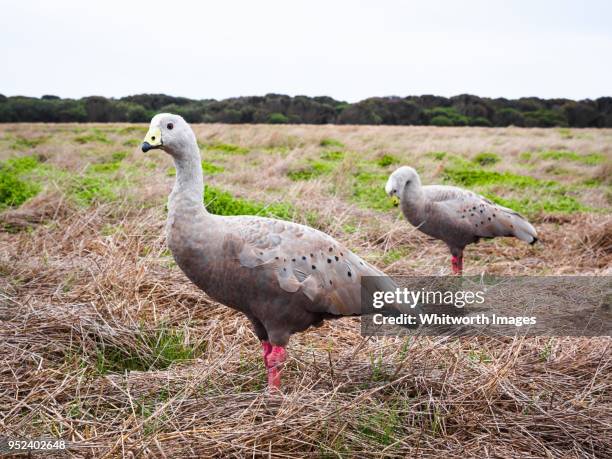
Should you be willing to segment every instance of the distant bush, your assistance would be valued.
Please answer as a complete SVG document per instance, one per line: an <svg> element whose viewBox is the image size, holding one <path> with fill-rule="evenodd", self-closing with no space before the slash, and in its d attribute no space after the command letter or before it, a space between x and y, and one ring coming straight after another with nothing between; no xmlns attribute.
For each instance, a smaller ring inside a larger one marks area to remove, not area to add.
<svg viewBox="0 0 612 459"><path fill-rule="evenodd" d="M61 99L51 95L38 98L20 96L8 97L0 95L0 122L147 122L156 112L170 112L179 114L191 123L257 123L360 124L466 126L526 126L612 127L612 97L603 97L595 100L541 99L533 97L510 100L501 98L493 99L464 94L449 98L429 95L401 97L372 97L352 104L327 97L288 96L280 94L240 97L221 100L196 100L159 94L141 94L115 99L93 96L80 99Z"/></svg>
<svg viewBox="0 0 612 459"><path fill-rule="evenodd" d="M470 117L468 123L471 126L481 126L488 127L492 126L492 123L487 118L481 117Z"/></svg>
<svg viewBox="0 0 612 459"><path fill-rule="evenodd" d="M461 115L454 107L438 107L424 112L430 119L430 124L438 126L463 126L468 125L469 120L467 116Z"/></svg>
<svg viewBox="0 0 612 459"><path fill-rule="evenodd" d="M444 115L439 115L432 117L430 120L430 124L436 126L452 126L453 124L452 120L446 116Z"/></svg>
<svg viewBox="0 0 612 459"><path fill-rule="evenodd" d="M525 120L526 126L533 127L543 127L566 126L568 125L566 118L560 113L552 110L542 109L536 111L528 112L524 113Z"/></svg>
<svg viewBox="0 0 612 459"><path fill-rule="evenodd" d="M495 112L493 116L493 124L497 126L508 126L512 125L517 126L524 126L525 122L525 118L521 112L515 109L511 108L503 108Z"/></svg>
<svg viewBox="0 0 612 459"><path fill-rule="evenodd" d="M289 122L289 118L281 113L271 113L267 121L271 124L284 124Z"/></svg>

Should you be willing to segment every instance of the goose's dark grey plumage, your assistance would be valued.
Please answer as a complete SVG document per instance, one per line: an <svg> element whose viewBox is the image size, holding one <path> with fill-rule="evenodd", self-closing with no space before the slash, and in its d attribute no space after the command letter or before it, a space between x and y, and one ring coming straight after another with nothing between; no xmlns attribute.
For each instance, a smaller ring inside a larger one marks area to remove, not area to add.
<svg viewBox="0 0 612 459"><path fill-rule="evenodd" d="M280 384L279 368L286 358L285 346L292 334L320 324L325 319L361 314L361 294L360 281L363 276L377 276L373 286L378 290L388 291L397 289L397 285L380 271L361 259L328 235L306 226L290 222L254 216L219 216L208 213L203 204L204 185L200 154L194 133L189 126L180 116L171 114L158 114L152 120L142 148L144 152L158 147L172 156L177 171L175 185L168 202L167 243L177 264L191 281L215 300L244 313L248 318L262 344L269 385L277 388Z"/></svg>
<svg viewBox="0 0 612 459"><path fill-rule="evenodd" d="M384 190L388 195L399 198L402 213L410 223L425 234L445 242L451 251L453 273L460 274L463 268L463 250L469 244L477 242L482 238L489 238L509 236L518 238L533 245L537 240L537 233L533 226L522 216L514 210L498 205L476 193L456 187L439 185L422 186L418 173L412 167L404 166L391 173Z"/></svg>

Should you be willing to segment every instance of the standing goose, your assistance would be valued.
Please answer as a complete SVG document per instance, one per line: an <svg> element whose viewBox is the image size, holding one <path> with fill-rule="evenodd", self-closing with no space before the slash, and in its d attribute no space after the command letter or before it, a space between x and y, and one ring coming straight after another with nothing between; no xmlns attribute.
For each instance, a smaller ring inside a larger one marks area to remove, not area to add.
<svg viewBox="0 0 612 459"><path fill-rule="evenodd" d="M144 153L157 147L172 156L177 171L175 185L169 197L166 231L168 245L177 264L190 280L213 299L245 314L252 324L255 332L262 344L264 364L268 372L268 384L270 388L280 388L280 369L287 356L285 348L291 335L322 323L323 320L361 314L361 277L374 275L373 288L380 291L395 291L397 285L380 271L358 257L328 235L301 224L254 216L219 216L208 213L203 203L204 184L200 153L194 133L188 124L178 115L164 113L154 116L141 148Z"/></svg>
<svg viewBox="0 0 612 459"><path fill-rule="evenodd" d="M451 251L451 261L453 273L461 275L463 268L463 250L468 244L475 243L481 238L492 238L502 236L515 237L533 245L537 240L537 233L533 226L520 214L508 208L496 204L473 192L456 187L439 185L422 186L418 173L412 167L404 166L393 172L386 183L385 190L388 195L399 200L402 212L408 221L423 233L445 242Z"/></svg>

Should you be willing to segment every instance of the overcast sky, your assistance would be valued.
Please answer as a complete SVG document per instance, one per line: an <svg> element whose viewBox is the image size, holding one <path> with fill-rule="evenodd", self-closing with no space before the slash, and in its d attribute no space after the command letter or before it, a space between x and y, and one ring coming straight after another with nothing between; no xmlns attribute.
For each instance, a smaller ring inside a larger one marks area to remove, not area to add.
<svg viewBox="0 0 612 459"><path fill-rule="evenodd" d="M514 98L524 96L583 98L612 96L612 1L576 1L554 0L504 1L456 0L440 1L248 0L187 1L177 0L35 1L17 0L0 5L0 94L38 96L49 93L65 97L99 95L116 97L139 93L163 93L201 99L277 93L331 96L352 102L371 96L432 94L448 96L467 92L481 96Z"/></svg>

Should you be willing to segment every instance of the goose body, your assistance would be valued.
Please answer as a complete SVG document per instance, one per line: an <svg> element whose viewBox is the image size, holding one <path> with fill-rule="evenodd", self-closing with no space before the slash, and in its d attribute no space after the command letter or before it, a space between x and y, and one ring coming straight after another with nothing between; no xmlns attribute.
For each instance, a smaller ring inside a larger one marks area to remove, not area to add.
<svg viewBox="0 0 612 459"><path fill-rule="evenodd" d="M179 115L159 114L154 117L142 147L145 152L153 148L161 148L173 157L177 172L175 185L168 202L168 218L166 227L167 243L177 264L191 281L216 301L244 313L252 324L257 337L261 340L269 385L277 388L280 384L280 368L286 357L285 347L291 335L320 324L323 320L361 314L361 277L375 276L374 288L385 291L395 290L396 284L379 270L363 260L325 233L296 223L255 216L219 216L208 213L203 203L204 188L200 154L193 131Z"/></svg>
<svg viewBox="0 0 612 459"><path fill-rule="evenodd" d="M398 197L403 215L414 226L425 234L445 242L451 251L453 272L461 273L463 266L463 250L467 245L478 242L481 238L514 237L533 245L537 240L537 233L533 226L521 215L515 211L497 204L471 191L452 186L436 185L422 186L417 172L412 168L405 166L398 169L390 176L385 188L387 194Z"/></svg>

